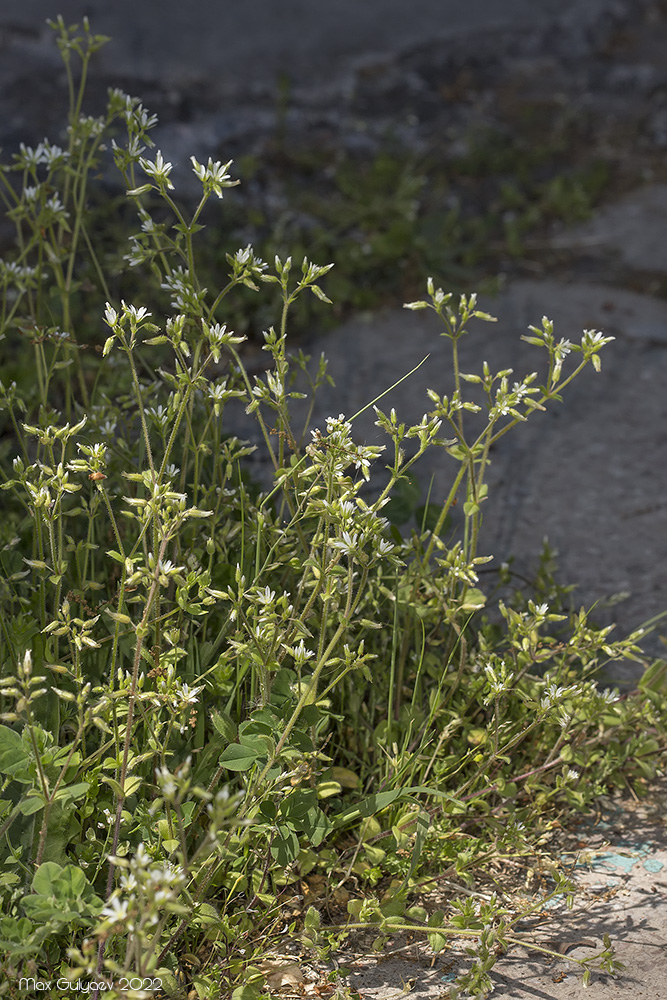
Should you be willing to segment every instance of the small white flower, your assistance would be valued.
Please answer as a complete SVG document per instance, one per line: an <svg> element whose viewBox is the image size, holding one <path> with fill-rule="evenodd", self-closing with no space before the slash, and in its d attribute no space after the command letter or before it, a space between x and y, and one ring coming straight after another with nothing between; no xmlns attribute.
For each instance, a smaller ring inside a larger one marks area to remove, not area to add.
<svg viewBox="0 0 667 1000"><path fill-rule="evenodd" d="M65 151L60 147L56 145L52 145L46 138L42 144L42 162L51 167L59 161L64 161L69 158L69 153Z"/></svg>
<svg viewBox="0 0 667 1000"><path fill-rule="evenodd" d="M125 312L135 323L139 324L147 317L152 316L145 306L137 307L132 304L128 305L123 301L123 307Z"/></svg>
<svg viewBox="0 0 667 1000"><path fill-rule="evenodd" d="M137 848L136 852L133 859L133 866L140 868L146 868L150 865L152 860L145 848L144 844L140 843Z"/></svg>
<svg viewBox="0 0 667 1000"><path fill-rule="evenodd" d="M162 793L167 799L173 798L177 790L177 785L173 776L166 766L164 766L156 769L156 779Z"/></svg>
<svg viewBox="0 0 667 1000"><path fill-rule="evenodd" d="M180 699L184 706L197 704L199 700L197 696L203 690L203 686L201 686L190 688L188 684L182 684L178 692Z"/></svg>
<svg viewBox="0 0 667 1000"><path fill-rule="evenodd" d="M223 188L234 186L240 182L232 181L229 172L233 159L224 164L219 161L214 161L209 157L208 164L205 166L197 161L195 157L191 155L191 161L193 165L193 170L201 182L206 190L214 192L219 199L223 197Z"/></svg>
<svg viewBox="0 0 667 1000"><path fill-rule="evenodd" d="M118 319L118 313L107 301L105 311L105 321L109 327L113 328L116 324Z"/></svg>
<svg viewBox="0 0 667 1000"><path fill-rule="evenodd" d="M305 647L303 640L302 638L299 643L292 651L296 665L301 665L311 658L316 654L311 650Z"/></svg>
<svg viewBox="0 0 667 1000"><path fill-rule="evenodd" d="M136 877L133 873L123 873L120 878L120 885L123 891L129 893L135 891L138 885Z"/></svg>
<svg viewBox="0 0 667 1000"><path fill-rule="evenodd" d="M29 168L33 168L43 162L44 150L43 143L40 142L35 148L28 146L20 142L20 151L16 158L23 167Z"/></svg>
<svg viewBox="0 0 667 1000"><path fill-rule="evenodd" d="M156 154L156 158L154 163L142 157L139 160L139 164L146 174L153 177L159 185L163 185L168 189L173 189L173 185L169 179L169 174L173 168L171 162L165 162L162 152L158 150Z"/></svg>
<svg viewBox="0 0 667 1000"><path fill-rule="evenodd" d="M114 896L110 899L108 903L101 911L101 916L116 923L124 922L127 918L129 913L129 901L120 899Z"/></svg>

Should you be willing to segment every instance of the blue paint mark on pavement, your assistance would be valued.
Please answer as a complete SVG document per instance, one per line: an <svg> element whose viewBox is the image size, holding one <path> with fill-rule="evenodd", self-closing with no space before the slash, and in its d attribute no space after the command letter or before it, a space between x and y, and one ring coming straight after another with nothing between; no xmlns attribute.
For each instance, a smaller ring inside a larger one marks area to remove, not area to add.
<svg viewBox="0 0 667 1000"><path fill-rule="evenodd" d="M629 873L639 859L638 855L630 856L613 852L607 852L597 856L592 863L592 868L619 869Z"/></svg>

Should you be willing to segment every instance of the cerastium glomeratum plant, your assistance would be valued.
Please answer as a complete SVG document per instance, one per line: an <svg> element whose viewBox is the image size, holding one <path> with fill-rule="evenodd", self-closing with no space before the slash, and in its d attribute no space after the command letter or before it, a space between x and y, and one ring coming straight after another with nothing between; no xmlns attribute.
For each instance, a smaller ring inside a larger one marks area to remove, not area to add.
<svg viewBox="0 0 667 1000"><path fill-rule="evenodd" d="M218 288L206 288L198 272L196 239L233 180L231 162L191 162L202 196L189 208L176 199L172 166L149 138L157 120L135 99L113 89L104 116L82 114L87 63L104 40L58 20L54 25L70 82L71 105L66 143L23 146L0 175L7 216L16 225L16 245L0 264L4 353L2 378L0 643L2 719L0 730L1 996L17 996L21 979L79 981L114 996L164 994L246 998L264 996L262 957L287 941L323 958L357 928L374 928L377 948L402 928L421 935L437 951L467 939L474 961L461 969L456 989L483 996L498 952L526 939L518 921L573 886L556 865L538 902L476 892L474 880L499 858L533 856L555 816L587 806L611 786L651 778L664 737L665 701L652 666L636 693L622 698L595 685L594 672L606 661L639 655L640 630L622 641L589 624L585 610L569 616L546 550L530 597L504 597L496 623L483 616L488 597L479 584L479 543L489 450L514 426L550 404L586 365L596 366L608 338L589 330L578 343L557 339L547 318L526 339L547 353L547 375L460 371L458 345L473 321L491 321L472 297L444 294L429 278L426 298L408 307L435 311L452 346L454 390L430 389L422 419L411 427L373 401L389 450L357 441L352 417L339 414L312 428L312 395L328 377L326 367L286 348L290 309L305 294L326 303L327 266L277 257L267 264L250 245L228 252ZM90 208L91 183L109 151L140 221L121 264L100 242L100 216ZM390 521L391 499L424 453L436 447L453 467L450 490L402 536ZM249 373L244 337L229 320L233 292L273 293L276 321L262 334L265 368ZM256 484L246 461L255 447L229 431L233 406L255 419L271 470L269 483ZM445 907L432 909L418 897L434 874L450 887ZM449 514L460 497L466 526L460 538L451 531ZM292 400L311 396L305 423L296 425ZM470 435L467 411L484 414L484 428ZM605 946L596 964L614 972L612 947Z"/></svg>

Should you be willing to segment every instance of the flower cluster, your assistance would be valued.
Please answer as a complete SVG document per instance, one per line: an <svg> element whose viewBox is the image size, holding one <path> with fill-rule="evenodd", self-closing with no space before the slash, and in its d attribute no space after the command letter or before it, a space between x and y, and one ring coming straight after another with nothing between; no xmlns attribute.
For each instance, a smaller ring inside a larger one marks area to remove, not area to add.
<svg viewBox="0 0 667 1000"><path fill-rule="evenodd" d="M155 862L141 842L132 858L116 857L111 859L116 867L123 869L118 886L100 913L102 922L97 933L106 934L124 932L134 935L152 934L171 912L178 914L187 912L180 899L187 882L187 876L183 869L167 861Z"/></svg>
<svg viewBox="0 0 667 1000"><path fill-rule="evenodd" d="M210 157L206 166L198 162L195 157L191 156L194 172L203 185L204 195L207 196L213 193L219 198L223 198L223 189L238 185L240 181L231 179L229 169L233 161L231 160L224 164L219 161L213 161Z"/></svg>

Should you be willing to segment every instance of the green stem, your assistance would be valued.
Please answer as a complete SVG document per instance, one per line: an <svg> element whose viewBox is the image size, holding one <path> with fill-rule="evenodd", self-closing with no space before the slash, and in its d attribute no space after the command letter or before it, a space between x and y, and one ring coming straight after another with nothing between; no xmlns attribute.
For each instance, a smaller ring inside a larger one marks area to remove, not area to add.
<svg viewBox="0 0 667 1000"><path fill-rule="evenodd" d="M351 559L348 578L349 585L347 604L340 623L334 634L329 642L311 676L309 684L302 694L279 740L275 750L256 781L256 785L260 786L266 777L273 764L280 754L300 715L305 705L310 703L317 689L319 678L327 663L328 659L340 640L348 626L351 617L364 589L368 570L364 570L357 592L356 598L352 600L351 578L353 561Z"/></svg>

